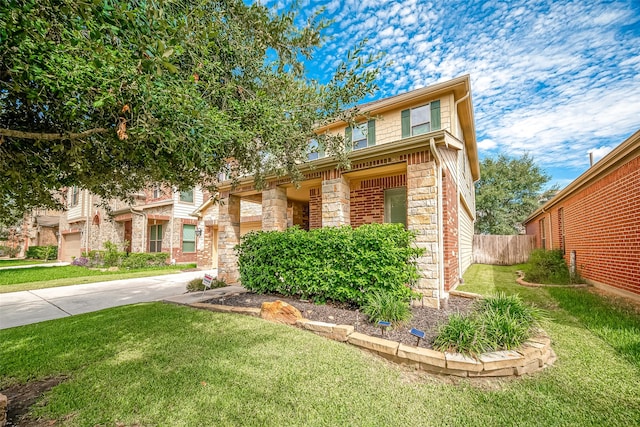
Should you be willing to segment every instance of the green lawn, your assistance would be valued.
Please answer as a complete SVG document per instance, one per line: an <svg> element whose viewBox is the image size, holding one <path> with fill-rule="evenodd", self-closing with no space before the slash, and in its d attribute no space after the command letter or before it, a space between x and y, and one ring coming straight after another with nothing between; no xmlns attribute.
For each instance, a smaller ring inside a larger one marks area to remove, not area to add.
<svg viewBox="0 0 640 427"><path fill-rule="evenodd" d="M47 263L51 263L58 262L55 260L46 261L42 260L37 260L17 259L0 259L0 268L5 267L19 266L26 265L33 265Z"/></svg>
<svg viewBox="0 0 640 427"><path fill-rule="evenodd" d="M113 280L161 275L179 272L185 269L195 267L195 264L180 264L180 265L160 267L151 267L140 269L109 271L94 270L76 266L48 267L36 267L25 269L18 269L0 270L0 293L39 289L53 287Z"/></svg>
<svg viewBox="0 0 640 427"><path fill-rule="evenodd" d="M402 368L344 344L327 340L298 329L238 315L215 313L159 303L140 304L0 331L0 387L63 374L69 378L46 395L46 405L33 406L34 414L66 426L123 425L227 426L244 425L267 426L445 426L628 426L640 424L640 365L632 349L640 347L640 315L627 305L593 296L582 289L526 289L522 296L544 304L551 312L551 319L545 326L559 359L554 366L534 376L494 381L443 380ZM515 267L472 266L462 290L478 292L501 290L512 293L523 289L511 284ZM628 338L624 345L612 346L620 335ZM590 319L589 313L598 313L596 322Z"/></svg>

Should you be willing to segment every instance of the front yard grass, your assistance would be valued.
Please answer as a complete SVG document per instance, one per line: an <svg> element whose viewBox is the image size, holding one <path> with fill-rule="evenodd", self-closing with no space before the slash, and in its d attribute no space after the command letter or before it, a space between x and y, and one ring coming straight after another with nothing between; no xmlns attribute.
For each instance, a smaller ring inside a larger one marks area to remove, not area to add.
<svg viewBox="0 0 640 427"><path fill-rule="evenodd" d="M559 359L554 366L533 376L512 380L443 380L402 368L344 344L328 340L297 329L244 316L209 312L158 303L138 304L0 331L0 387L64 374L69 379L46 394L46 405L33 406L34 416L59 420L55 425L181 425L332 426L336 425L381 426L397 425L500 426L587 426L640 424L640 367L628 347L638 348L640 316L622 305L592 295L583 290L525 289L524 298L544 303L552 317L545 326ZM522 290L513 283L514 267L472 266L463 290L493 292L496 287L508 293ZM628 338L620 348L613 348L604 330L616 335L621 328ZM594 322L582 319L581 313L611 311ZM565 300L580 299L579 308ZM475 286L473 277L485 277Z"/></svg>
<svg viewBox="0 0 640 427"><path fill-rule="evenodd" d="M21 269L0 270L0 293L21 291L89 283L114 280L162 275L176 273L189 268L194 268L196 264L181 264L179 265L126 270L104 271L75 266L49 267L37 267Z"/></svg>

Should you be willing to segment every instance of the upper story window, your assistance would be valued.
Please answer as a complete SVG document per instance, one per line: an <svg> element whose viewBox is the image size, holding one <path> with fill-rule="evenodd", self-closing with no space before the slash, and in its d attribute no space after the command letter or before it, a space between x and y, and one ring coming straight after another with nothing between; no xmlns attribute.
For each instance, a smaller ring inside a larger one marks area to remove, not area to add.
<svg viewBox="0 0 640 427"><path fill-rule="evenodd" d="M440 129L441 124L440 107L440 101L436 100L424 105L414 108L403 110L401 114L402 138L423 134L431 131Z"/></svg>
<svg viewBox="0 0 640 427"><path fill-rule="evenodd" d="M70 190L69 204L68 206L70 207L77 206L79 202L79 195L80 191L78 187L77 186L73 186Z"/></svg>
<svg viewBox="0 0 640 427"><path fill-rule="evenodd" d="M308 157L307 157L309 161L314 160L316 160L322 157L321 155L321 151L319 143L316 139L311 139L308 144Z"/></svg>
<svg viewBox="0 0 640 427"><path fill-rule="evenodd" d="M184 191L180 191L180 195L179 200L182 202L193 203L194 201L194 193L193 189L192 189Z"/></svg>
<svg viewBox="0 0 640 427"><path fill-rule="evenodd" d="M348 127L345 129L346 151L356 150L375 145L375 120L370 120L367 122Z"/></svg>
<svg viewBox="0 0 640 427"><path fill-rule="evenodd" d="M153 191L152 198L156 199L161 197L163 196L163 192L161 186L157 185L153 187Z"/></svg>

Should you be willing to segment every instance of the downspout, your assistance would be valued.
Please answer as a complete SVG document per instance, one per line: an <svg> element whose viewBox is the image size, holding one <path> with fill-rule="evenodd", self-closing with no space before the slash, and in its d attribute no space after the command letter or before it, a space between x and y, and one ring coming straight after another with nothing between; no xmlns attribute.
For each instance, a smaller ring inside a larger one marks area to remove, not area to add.
<svg viewBox="0 0 640 427"><path fill-rule="evenodd" d="M465 100L469 98L470 94L469 90L468 92L461 98L454 102L453 115L454 113L453 121L451 127L455 126L456 132L451 132L454 133L458 138L459 136L457 133L457 110L458 104Z"/></svg>
<svg viewBox="0 0 640 427"><path fill-rule="evenodd" d="M443 205L442 182L442 166L443 162L437 149L435 143L435 138L430 138L430 148L436 161L437 169L437 192L438 196L437 209L438 221L437 219L438 237L438 287L438 308L440 308L440 301L445 296L444 285L444 247L443 224L443 210L442 203Z"/></svg>

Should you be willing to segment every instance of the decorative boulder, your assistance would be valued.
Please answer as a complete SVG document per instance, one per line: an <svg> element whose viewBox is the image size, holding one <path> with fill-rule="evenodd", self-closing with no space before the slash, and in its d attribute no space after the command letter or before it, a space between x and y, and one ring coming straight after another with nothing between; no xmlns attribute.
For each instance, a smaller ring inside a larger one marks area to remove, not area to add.
<svg viewBox="0 0 640 427"><path fill-rule="evenodd" d="M266 302L262 303L260 314L261 318L279 323L283 323L291 325L295 325L297 320L302 319L303 317L298 309L288 303L278 300L274 302Z"/></svg>

